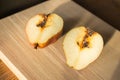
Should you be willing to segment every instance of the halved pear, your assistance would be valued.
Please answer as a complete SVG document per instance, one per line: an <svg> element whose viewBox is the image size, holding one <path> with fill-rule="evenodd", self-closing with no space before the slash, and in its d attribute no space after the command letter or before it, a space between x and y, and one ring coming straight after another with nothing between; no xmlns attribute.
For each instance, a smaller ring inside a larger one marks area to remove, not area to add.
<svg viewBox="0 0 120 80"><path fill-rule="evenodd" d="M97 59L101 52L103 48L103 40L102 36L98 33L94 31L93 31L90 29L83 27L85 26L79 26L81 27L77 27L69 31L66 35L63 42L63 47L65 54L67 62L67 64L71 67L72 67L77 70L80 70L86 67L91 63Z"/></svg>
<svg viewBox="0 0 120 80"><path fill-rule="evenodd" d="M39 14L31 18L28 22L26 26L26 31L29 41L33 46L34 44L34 48L37 48L38 46L42 48L53 42L55 42L60 36L62 32L63 26L63 20L59 15L52 13L47 15L45 14Z"/></svg>

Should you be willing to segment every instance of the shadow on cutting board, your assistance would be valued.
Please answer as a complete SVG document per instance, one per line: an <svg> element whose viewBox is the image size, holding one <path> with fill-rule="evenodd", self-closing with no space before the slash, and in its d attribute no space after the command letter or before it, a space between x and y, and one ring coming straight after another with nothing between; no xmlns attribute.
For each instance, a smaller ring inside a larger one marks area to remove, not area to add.
<svg viewBox="0 0 120 80"><path fill-rule="evenodd" d="M104 41L104 44L106 44L111 38L115 31L115 29L108 24L103 21L92 14L86 10L82 7L80 7L74 3L70 1L66 3L61 5L54 10L53 12L56 13L62 17L64 21L63 35L73 28L77 26L81 26L82 25L88 27L89 27L95 31L100 33L103 37Z"/></svg>
<svg viewBox="0 0 120 80"><path fill-rule="evenodd" d="M59 15L63 18L64 22L63 35L69 31L71 29L78 23L81 16L79 16L79 12L77 13L73 11L72 10L71 2L67 2L67 3L61 5L54 10L53 13L57 13ZM70 7L71 7L71 8L70 9Z"/></svg>
<svg viewBox="0 0 120 80"><path fill-rule="evenodd" d="M111 80L120 80L120 61L119 59L119 63L117 67L114 72L112 77Z"/></svg>

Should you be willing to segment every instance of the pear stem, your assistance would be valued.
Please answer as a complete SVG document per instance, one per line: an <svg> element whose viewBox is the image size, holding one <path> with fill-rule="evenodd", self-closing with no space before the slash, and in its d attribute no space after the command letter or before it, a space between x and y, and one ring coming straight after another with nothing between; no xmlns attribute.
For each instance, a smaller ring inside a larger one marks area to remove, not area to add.
<svg viewBox="0 0 120 80"><path fill-rule="evenodd" d="M39 46L37 42L34 47L34 49L37 49L38 45Z"/></svg>

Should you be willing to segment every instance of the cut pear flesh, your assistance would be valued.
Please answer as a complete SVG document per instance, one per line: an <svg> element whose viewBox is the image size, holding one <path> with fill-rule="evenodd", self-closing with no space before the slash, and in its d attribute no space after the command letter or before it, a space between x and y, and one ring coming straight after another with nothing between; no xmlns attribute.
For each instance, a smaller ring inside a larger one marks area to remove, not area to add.
<svg viewBox="0 0 120 80"><path fill-rule="evenodd" d="M98 33L94 31L93 31L90 29L83 27L85 26L79 26L81 27L77 27L69 31L66 35L63 42L63 47L65 54L67 62L67 64L71 67L72 67L77 70L80 70L86 67L95 60L97 59L101 52L103 48L103 40L102 36Z"/></svg>
<svg viewBox="0 0 120 80"><path fill-rule="evenodd" d="M59 16L56 14L52 13L47 15L43 14L39 14L31 18L28 22L26 26L26 32L29 40L31 44L33 44L36 49L38 45L40 47L44 47L46 46L50 43L53 42L59 38L61 34L63 27L63 19Z"/></svg>

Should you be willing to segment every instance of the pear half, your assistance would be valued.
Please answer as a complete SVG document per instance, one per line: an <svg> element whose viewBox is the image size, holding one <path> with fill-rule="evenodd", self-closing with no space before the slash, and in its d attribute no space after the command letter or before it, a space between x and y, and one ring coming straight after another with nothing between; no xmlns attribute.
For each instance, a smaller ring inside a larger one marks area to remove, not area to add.
<svg viewBox="0 0 120 80"><path fill-rule="evenodd" d="M68 65L73 68L77 70L80 70L86 67L95 60L97 59L101 52L103 48L103 40L102 36L98 33L90 29L83 27L85 26L79 26L81 27L77 27L69 31L66 35L63 42L63 47L65 54L67 62Z"/></svg>
<svg viewBox="0 0 120 80"><path fill-rule="evenodd" d="M53 42L55 42L60 36L62 32L63 26L63 19L58 15L54 13L50 13L52 14L40 14L36 15L29 20L26 26L26 31L28 38L29 42L34 46L34 48L40 47L42 48Z"/></svg>

